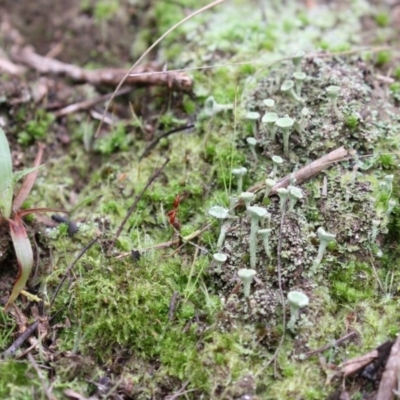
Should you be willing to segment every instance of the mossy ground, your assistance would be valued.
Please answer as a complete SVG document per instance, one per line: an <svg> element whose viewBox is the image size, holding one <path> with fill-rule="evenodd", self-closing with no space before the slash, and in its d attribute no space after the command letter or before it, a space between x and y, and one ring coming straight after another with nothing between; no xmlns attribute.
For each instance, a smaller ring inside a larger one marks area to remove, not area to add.
<svg viewBox="0 0 400 400"><path fill-rule="evenodd" d="M216 64L230 65L191 72L195 85L193 94L183 94L160 88L140 89L116 102L114 112L120 123L103 129L100 138L90 142L98 123L84 113L57 120L28 100L21 100L30 83L0 81L9 88L1 104L16 169L29 165L35 153L35 141L45 141L47 161L25 206L65 208L72 211L70 218L79 223L79 232L71 238L64 224L49 229L29 221L39 261L27 289L43 299L39 313L50 321L34 356L54 394L61 399L68 388L87 396L94 393L105 398L161 399L182 389L188 399L325 399L341 384L327 379L332 371L322 368L317 356L301 360L302 354L332 342L352 330L358 335L340 347L333 347L322 354L330 365L369 351L399 333L399 206L387 214L389 198L400 201L398 89L400 57L398 51L357 51L358 46L395 44L395 24L387 8L360 1L329 7L322 4L310 7L291 1L284 8L233 0L188 22L162 42L155 56L171 68L188 68ZM270 156L283 153L281 143L272 143L260 126L257 164L244 139L252 135L252 128L242 115L249 107L262 111L261 100L275 95L280 113L294 115L302 109L277 92L263 92L277 74L286 78L291 71L290 55L300 48L309 55L302 65L310 80L303 85L303 93L311 113L304 142L298 133L290 138L290 157L279 173L282 177L342 144L357 150L360 160L354 173L355 159L339 164L301 186L305 196L280 227L279 203L273 198L264 204L272 214L272 259L266 260L261 245L258 252L258 279L252 288L251 312L238 287L237 269L248 266L249 221L243 208L236 210L241 219L228 234L223 251L230 255L221 275L215 273L212 258L219 232L216 223L188 242L156 249L176 236L166 217L179 193L181 197L178 214L183 238L211 222L207 212L212 205L229 206L229 196L237 191L230 172L233 167L247 166L244 189L264 180L272 167ZM130 2L115 2L119 9L100 1L76 3L83 16L92 16L98 23L90 65L119 65L116 56L138 53L200 2L188 1L179 3L159 1L149 7L138 2L139 11L132 20L143 22L132 48L128 36L115 51L113 20L130 32L124 11L132 10ZM43 398L43 384L29 361L12 359L0 362L0 397L16 399ZM284 292L296 288L310 295L310 306L303 311L294 334L283 330L283 315L289 316L289 310L281 307L276 274L276 251L279 239L283 242L282 269ZM108 247L132 202L167 156L171 159L159 178L149 187L128 220L111 255ZM338 235L318 268L312 266L319 246L315 234L319 225ZM18 335L16 318L0 311L1 349L6 349ZM202 115L202 104L210 94L220 103L235 103L235 111L207 118ZM195 122L195 128L164 137L146 158L139 159L150 140L161 132ZM344 88L338 103L343 120L331 114L324 89L334 84ZM74 267L52 306L48 306L56 287L79 252L94 238L99 238ZM11 251L2 266L2 299L6 300L12 281L4 279L16 265ZM88 66L87 51L72 53L73 39L65 60ZM91 88L61 84L69 100L77 98ZM36 316L34 305L21 295L16 305L30 318ZM373 382L353 385L353 397L374 392ZM395 175L390 195L380 184L386 175ZM374 244L370 243L373 218L382 221ZM134 249L142 251L140 259L117 257ZM268 364L284 334L284 341L275 363ZM34 44L46 50L47 41L35 35ZM326 196L321 194L324 176L329 184ZM377 76L389 73L391 87ZM351 55L337 54L352 49Z"/></svg>

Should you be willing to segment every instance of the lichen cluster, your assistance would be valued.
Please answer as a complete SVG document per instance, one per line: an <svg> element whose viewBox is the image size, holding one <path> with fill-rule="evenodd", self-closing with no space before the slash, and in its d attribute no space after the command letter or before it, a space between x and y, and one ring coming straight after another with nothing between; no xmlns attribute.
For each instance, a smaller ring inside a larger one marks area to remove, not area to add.
<svg viewBox="0 0 400 400"><path fill-rule="evenodd" d="M384 178L384 172L373 162L361 161L359 155L370 151L377 142L389 138L398 121L391 111L391 104L372 86L371 71L360 61L353 62L338 58L329 61L322 58L313 57L303 61L302 66L305 76L298 99L282 91L282 82L299 68L290 61L270 73L247 98L246 107L261 114L275 112L278 118L293 118L294 122L289 141L289 152L283 142L279 123L276 132L276 142L271 132L271 126L259 121L257 137L258 147L267 161L266 178L273 175L276 180L311 161L342 145L352 150L353 158L331 169L302 186L298 203L282 216L282 208L277 197L267 200L260 194L246 203L246 210L238 210L239 219L231 224L223 247L218 250L227 256L227 260L214 276L215 285L226 301L230 315L254 323L262 323L266 321L274 327L281 322L283 310L279 286L281 284L284 298L293 289L299 289L312 297L314 289L322 283L333 291L341 285L329 284L329 277L340 275L340 270L355 262L361 263L367 260L378 262L379 247L388 222L387 213L388 201L383 184L378 185L376 177ZM270 216L269 257L260 237L257 238L256 264L251 256L251 225L248 213L249 205L264 207ZM249 297L237 292L237 270L250 267L257 271ZM319 242L317 232L322 227L336 239L330 244L322 262L317 255ZM278 175L270 160L278 155L284 157ZM280 284L277 274L279 241L281 245L280 255L281 269ZM385 201L376 200L383 196Z"/></svg>
<svg viewBox="0 0 400 400"><path fill-rule="evenodd" d="M326 58L322 56L310 57L303 61L302 68L305 78L298 93L302 101L297 101L288 96L284 89L285 82L291 81L297 69L290 60L280 64L269 72L267 77L260 80L252 92L249 88L245 103L246 109L256 110L262 115L273 112L280 118L287 116L295 121L289 137L289 161L304 163L314 159L341 145L355 149L361 154L371 151L378 139L389 138L393 130L393 124L398 124L398 119L393 113L393 107L389 102L382 89L374 86L371 69L361 60L352 61L339 58ZM271 137L267 124L259 122L258 143L266 156L282 153L283 144L282 135L278 128L275 142ZM330 88L336 88L338 92L334 107L331 100ZM274 100L274 107L266 107L265 100Z"/></svg>

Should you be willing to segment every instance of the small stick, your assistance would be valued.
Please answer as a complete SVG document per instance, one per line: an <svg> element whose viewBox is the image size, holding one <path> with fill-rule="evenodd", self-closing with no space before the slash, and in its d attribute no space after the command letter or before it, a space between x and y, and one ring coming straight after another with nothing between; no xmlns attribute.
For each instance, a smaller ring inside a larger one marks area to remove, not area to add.
<svg viewBox="0 0 400 400"><path fill-rule="evenodd" d="M300 184L310 179L318 174L323 170L329 167L334 163L343 161L347 159L350 155L348 149L347 151L344 147L340 147L314 161L299 170L289 174L285 177L278 181L273 187L269 195L269 196L277 194L277 189L287 187L293 177L296 179L296 184ZM265 188L265 183L260 183L251 187L248 191L251 192L257 192Z"/></svg>
<svg viewBox="0 0 400 400"><path fill-rule="evenodd" d="M8 60L5 55L2 49L0 49L0 72L3 73L12 75L17 76L21 75L25 72L25 68L19 65L17 65Z"/></svg>
<svg viewBox="0 0 400 400"><path fill-rule="evenodd" d="M389 357L386 363L385 369L382 375L377 395L375 400L392 400L394 397L394 389L398 389L398 379L400 368L400 336L398 336L394 344L392 345Z"/></svg>
<svg viewBox="0 0 400 400"><path fill-rule="evenodd" d="M187 395L185 394L198 390L196 389L185 390L189 383L189 381L188 381L183 384L183 385L177 392L171 395L166 396L165 399L166 400L174 400L180 397L180 396Z"/></svg>
<svg viewBox="0 0 400 400"><path fill-rule="evenodd" d="M169 131L163 133L151 141L143 152L141 156L139 157L139 161L140 161L150 153L153 148L157 145L160 140L169 136L174 133L193 128L196 124L189 124L184 126L175 128Z"/></svg>
<svg viewBox="0 0 400 400"><path fill-rule="evenodd" d="M175 291L172 296L169 307L169 311L168 316L169 321L171 321L174 319L177 302L178 300L179 302L179 292Z"/></svg>
<svg viewBox="0 0 400 400"><path fill-rule="evenodd" d="M56 398L51 394L51 390L49 386L47 384L42 372L39 367L31 353L28 353L27 357L30 362L35 370L41 383L44 392L48 400L55 400Z"/></svg>
<svg viewBox="0 0 400 400"><path fill-rule="evenodd" d="M329 349L333 346L338 346L350 339L357 334L356 333L355 331L351 331L342 337L338 339L332 343L325 345L315 350L310 351L302 355L302 360L318 354L323 352Z"/></svg>
<svg viewBox="0 0 400 400"><path fill-rule="evenodd" d="M147 189L151 184L161 173L167 164L170 160L171 159L167 158L162 166L154 172L152 176L149 178L145 186L139 194L135 199L133 203L129 209L125 217L117 230L117 231L113 240L110 247L110 251L112 250L123 228L127 221L134 211L138 203L141 199Z"/></svg>
<svg viewBox="0 0 400 400"><path fill-rule="evenodd" d="M25 330L12 344L10 347L1 354L1 358L5 358L13 356L21 345L35 332L38 327L39 323L39 320L37 320Z"/></svg>
<svg viewBox="0 0 400 400"><path fill-rule="evenodd" d="M75 65L62 62L58 60L37 54L31 46L26 46L13 51L11 55L13 60L30 67L42 74L53 74L65 76L75 82L86 82L96 86L105 85L110 86L114 86L121 82L127 85L137 84L148 85L159 85L171 87L185 91L189 91L192 87L193 82L184 72L176 73L166 72L162 74L156 74L142 75L142 73L160 70L160 66L153 63L147 66L136 67L132 70L137 73L132 76L128 75L127 70L123 69L111 68L92 70L87 70ZM117 90L109 97L112 101L120 89L122 85L119 85Z"/></svg>
<svg viewBox="0 0 400 400"><path fill-rule="evenodd" d="M383 361L381 360L387 359L394 341L387 341L375 349L363 355L355 357L351 359L345 361L339 365L339 370L343 377L347 377L354 374L373 362L377 364L381 365Z"/></svg>
<svg viewBox="0 0 400 400"><path fill-rule="evenodd" d="M98 241L98 238L96 238L90 242L85 248L83 248L76 258L68 267L65 273L57 287L54 293L50 303L50 308L51 308L61 288L65 281L67 276L82 256Z"/></svg>
<svg viewBox="0 0 400 400"><path fill-rule="evenodd" d="M68 105L54 112L55 117L61 117L73 113L89 109L90 108L99 103L106 101L110 99L113 93L110 93L103 95L96 98ZM124 87L118 91L115 95L115 97L129 93L133 89L130 87Z"/></svg>

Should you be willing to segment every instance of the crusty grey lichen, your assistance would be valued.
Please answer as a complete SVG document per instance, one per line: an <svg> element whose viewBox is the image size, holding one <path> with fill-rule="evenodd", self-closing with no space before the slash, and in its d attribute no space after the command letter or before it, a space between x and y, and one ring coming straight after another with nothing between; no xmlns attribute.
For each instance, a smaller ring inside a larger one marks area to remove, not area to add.
<svg viewBox="0 0 400 400"><path fill-rule="evenodd" d="M297 121L290 137L290 161L304 164L321 156L341 145L355 149L361 154L371 151L379 138L384 138L393 129L393 125L399 127L399 121L393 113L393 106L389 103L382 90L373 86L372 71L360 60L353 61L339 58L324 58L316 56L303 61L302 69L308 77L303 82L302 93L304 104L289 101L286 95L279 90L278 82L291 76L294 70L292 63L281 63L270 72L267 77L259 81L254 91L249 90L245 103L246 109L255 109L263 115L270 110L264 105L263 100L268 97L275 100L275 111L280 118L287 115ZM273 154L282 154L282 135L277 135L278 143L272 140L267 128L264 124L260 124L258 145L264 149L264 155L269 157ZM330 86L338 86L340 90L337 101L339 116L332 110L331 103L326 90ZM305 106L308 111L307 123L305 125L301 112Z"/></svg>
<svg viewBox="0 0 400 400"><path fill-rule="evenodd" d="M238 287L237 270L250 267L249 245L250 220L245 211L237 209L238 220L233 223L227 235L222 251L229 256L222 275L213 277L218 292L225 302L225 311L228 318L220 323L225 329L237 320L257 326L267 326L270 333L263 336L263 343L268 347L276 346L276 328L281 326L283 313L289 318L289 310L282 302L290 290L300 290L310 298L310 310L302 310L306 317L301 325L303 339L311 333L307 328L318 322L313 311L313 297L318 302L317 288L322 287L333 297L338 286L337 278L353 264L371 262L379 264L377 254L388 222L387 213L388 203L383 209L379 199L385 190L378 185L385 175L369 156L384 146L390 149L395 141L396 129L400 131L399 117L393 112L393 107L373 83L371 72L363 62L313 56L302 63L302 69L306 74L301 93L304 104L293 102L279 90L281 82L290 77L294 69L292 63L282 64L257 85L244 100L245 108L254 110L263 114L271 111L264 105L264 99L269 98L275 100L274 110L280 118L288 116L295 121L289 141L289 151L284 154L282 143L282 134L278 129L276 142L266 124L261 123L257 140L265 161L265 173L263 182L273 170L272 156L282 156L284 160L279 171L279 178L289 174L341 146L351 149L351 158L345 162L335 165L303 184L290 183L300 188L302 195L293 210L285 210L282 224L282 211L278 196L263 200L265 191L260 192L253 202L253 206L264 206L271 216L270 227L272 231L269 238L270 258L265 252L261 236L257 234L256 265L251 267L257 271L247 302ZM321 263L316 265L319 243L317 232L322 227L336 237L334 242L329 243ZM340 88L335 111L326 89L330 86L336 86ZM372 220L381 220L377 238L371 243ZM281 282L278 278L278 246L280 242ZM260 229L267 228L261 223Z"/></svg>
<svg viewBox="0 0 400 400"><path fill-rule="evenodd" d="M219 293L228 300L226 309L232 317L255 323L262 323L266 321L273 326L280 323L283 311L279 289L277 266L278 241L282 241L281 258L281 282L284 297L293 287L301 290L311 297L314 289L318 283L328 284L327 278L332 271L337 271L352 260L362 260L371 255L371 249L368 244L371 231L371 221L376 213L372 183L358 179L351 181L351 173L347 173L343 167L338 166L335 170L327 172L328 191L325 197L321 195L314 179L303 187L304 197L298 204L295 211L285 213L281 230L281 213L278 198L274 198L266 208L271 217L270 226L272 230L270 238L271 258L266 255L261 236L257 235L257 279L253 282L248 304L239 291L236 296L231 295L238 281L237 274L238 270L249 266L249 250L250 220L244 211L239 218L233 225L227 235L223 250L229 257L224 273L218 277ZM337 236L333 249L328 249L320 266L316 267L314 263L319 248L317 229L322 226ZM247 309L250 303L251 310Z"/></svg>
<svg viewBox="0 0 400 400"><path fill-rule="evenodd" d="M357 180L352 183L348 182L350 176L342 175L335 176L333 172L328 180L328 192L326 197L320 197L315 199L317 207L320 211L319 220L314 224L317 226L323 225L328 231L336 234L336 243L335 245L337 252L346 255L346 259L353 258L361 260L368 256L370 252L368 244L372 226L372 221L375 217L377 212L374 200L372 184L370 182ZM345 170L341 172L345 175Z"/></svg>
<svg viewBox="0 0 400 400"><path fill-rule="evenodd" d="M239 294L240 306L236 311L244 318L259 322L267 320L271 323L282 313L278 288L277 263L277 251L281 214L278 202L273 202L266 209L271 215L271 236L270 245L272 258L268 258L263 245L261 236L257 235L257 278L253 284L250 299L252 308L251 313L247 316L247 304ZM295 285L304 284L309 287L308 278L302 273L310 269L317 250L309 239L312 232L303 214L298 212L291 212L286 215L281 235L282 241L282 283L285 292ZM237 282L237 271L241 268L249 265L249 247L250 225L249 217L243 215L243 219L235 222L227 236L223 249L224 253L229 254L229 266L220 277L221 292L226 296L230 294Z"/></svg>

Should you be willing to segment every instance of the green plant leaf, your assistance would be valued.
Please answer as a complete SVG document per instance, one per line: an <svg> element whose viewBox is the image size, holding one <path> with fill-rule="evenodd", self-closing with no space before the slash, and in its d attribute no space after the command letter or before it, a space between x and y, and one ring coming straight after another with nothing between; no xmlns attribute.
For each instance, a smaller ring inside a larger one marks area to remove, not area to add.
<svg viewBox="0 0 400 400"><path fill-rule="evenodd" d="M12 163L11 154L7 138L3 130L0 127L0 213L3 217L7 218L11 217L12 207L13 189L14 185L12 167Z"/></svg>

